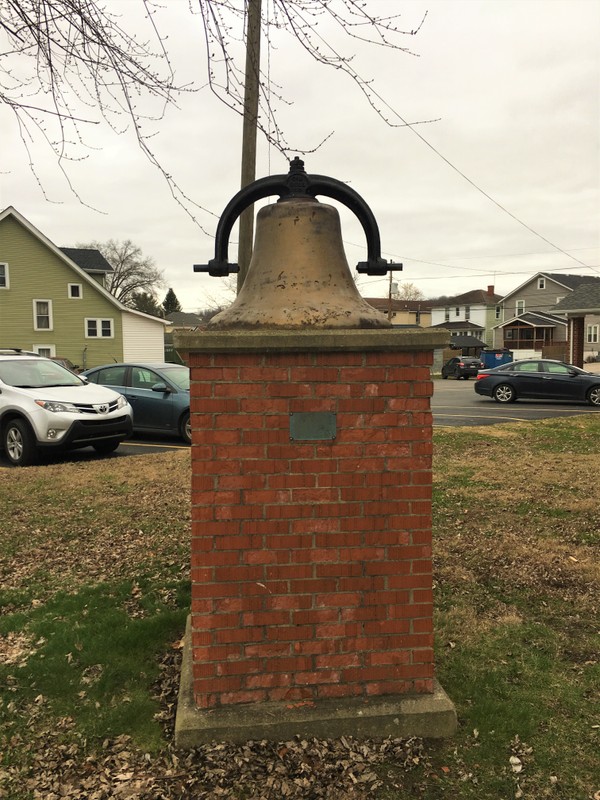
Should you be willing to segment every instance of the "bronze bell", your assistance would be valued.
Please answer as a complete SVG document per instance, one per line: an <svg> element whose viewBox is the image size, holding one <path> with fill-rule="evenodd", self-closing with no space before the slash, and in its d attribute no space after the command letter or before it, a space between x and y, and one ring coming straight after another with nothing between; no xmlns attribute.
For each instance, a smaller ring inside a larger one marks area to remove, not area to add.
<svg viewBox="0 0 600 800"><path fill-rule="evenodd" d="M336 208L318 201L314 194L326 194L347 205L357 214L367 235L369 260L358 265L358 269L369 274L382 274L401 265L389 265L380 258L378 230L372 214L360 196L345 184L323 176L306 175L301 159L294 159L288 176L276 176L257 181L236 195L225 210L217 230L215 260L194 270L220 275L238 271L238 267L227 262L227 241L233 224L243 209L261 197L280 193L280 201L264 207L258 212L253 253L245 281L234 303L209 321L209 329L248 329L271 328L295 329L314 328L389 328L391 323L361 297L353 280L343 247L339 214Z"/></svg>

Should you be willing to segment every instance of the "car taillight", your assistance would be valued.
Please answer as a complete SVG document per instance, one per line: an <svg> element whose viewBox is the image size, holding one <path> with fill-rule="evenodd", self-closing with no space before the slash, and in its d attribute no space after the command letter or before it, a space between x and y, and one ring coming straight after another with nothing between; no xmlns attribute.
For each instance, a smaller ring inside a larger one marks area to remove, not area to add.
<svg viewBox="0 0 600 800"><path fill-rule="evenodd" d="M476 380L480 380L485 378L489 376L485 374L477 374L476 379Z"/></svg>
<svg viewBox="0 0 600 800"><path fill-rule="evenodd" d="M464 362L459 362L458 366L460 367L464 367L464 365L465 367Z"/></svg>

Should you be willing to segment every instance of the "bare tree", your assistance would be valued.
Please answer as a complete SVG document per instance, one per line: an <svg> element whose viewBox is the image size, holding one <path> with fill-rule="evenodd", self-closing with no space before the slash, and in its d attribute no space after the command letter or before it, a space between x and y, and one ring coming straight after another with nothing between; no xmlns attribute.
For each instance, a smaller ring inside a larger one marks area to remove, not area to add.
<svg viewBox="0 0 600 800"><path fill-rule="evenodd" d="M0 0L0 102L12 111L31 165L42 191L30 145L40 134L54 154L68 181L68 161L87 157L87 128L106 122L117 134L130 127L147 158L160 169L175 199L189 212L191 202L151 149L150 138L155 132L155 125L148 134L142 124L148 118L158 122L181 91L193 91L192 87L177 86L165 36L161 33L159 19L161 7L152 0L131 0L129 7L144 11L148 39L142 40L128 31L122 19L96 0ZM388 124L395 124L386 117L385 104L378 96L371 81L359 75L352 62L352 53L338 53L320 36L318 23L326 21L343 30L350 39L407 53L411 52L401 43L418 32L424 19L408 30L398 28L399 15L384 17L376 15L377 1L353 0L271 0L269 15L262 14L261 25L265 38L282 31L297 39L309 56L328 67L344 71ZM190 12L201 16L206 45L208 82L213 93L238 113L244 115L244 57L238 45L243 39L246 0L188 0ZM261 92L258 129L285 154L292 152L277 121L273 106L275 83L260 72ZM145 114L139 109L144 100L154 106L154 111ZM294 153L308 152L305 148L294 146Z"/></svg>
<svg viewBox="0 0 600 800"><path fill-rule="evenodd" d="M393 299L402 300L423 300L425 296L422 290L413 283L411 282L402 282L397 287L392 296Z"/></svg>
<svg viewBox="0 0 600 800"><path fill-rule="evenodd" d="M143 255L141 248L135 245L129 240L120 242L112 239L104 243L94 242L87 244L78 244L77 247L98 249L113 268L113 273L107 273L106 280L106 288L112 294L123 304L132 308L138 308L138 299L140 295L149 295L155 298L156 291L165 285L162 271L157 268L153 259Z"/></svg>

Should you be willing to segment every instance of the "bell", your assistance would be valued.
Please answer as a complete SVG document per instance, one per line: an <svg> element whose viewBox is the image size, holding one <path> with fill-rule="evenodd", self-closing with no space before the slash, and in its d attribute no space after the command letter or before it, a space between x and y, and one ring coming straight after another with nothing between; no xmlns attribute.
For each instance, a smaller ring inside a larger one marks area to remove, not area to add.
<svg viewBox="0 0 600 800"><path fill-rule="evenodd" d="M293 195L261 209L257 215L254 249L245 281L234 303L213 318L207 326L211 329L270 328L301 329L309 327L326 329L337 328L388 328L392 326L383 314L368 304L360 295L351 274L343 248L339 215L337 209L306 195Z"/></svg>

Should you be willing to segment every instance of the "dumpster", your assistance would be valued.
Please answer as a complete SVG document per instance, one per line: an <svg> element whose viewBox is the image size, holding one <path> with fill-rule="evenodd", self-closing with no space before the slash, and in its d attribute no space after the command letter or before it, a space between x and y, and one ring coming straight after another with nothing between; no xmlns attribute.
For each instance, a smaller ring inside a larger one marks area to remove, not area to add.
<svg viewBox="0 0 600 800"><path fill-rule="evenodd" d="M479 356L484 366L483 368L488 369L502 365L513 361L513 352L505 348L504 348L502 349L498 349L482 350Z"/></svg>

